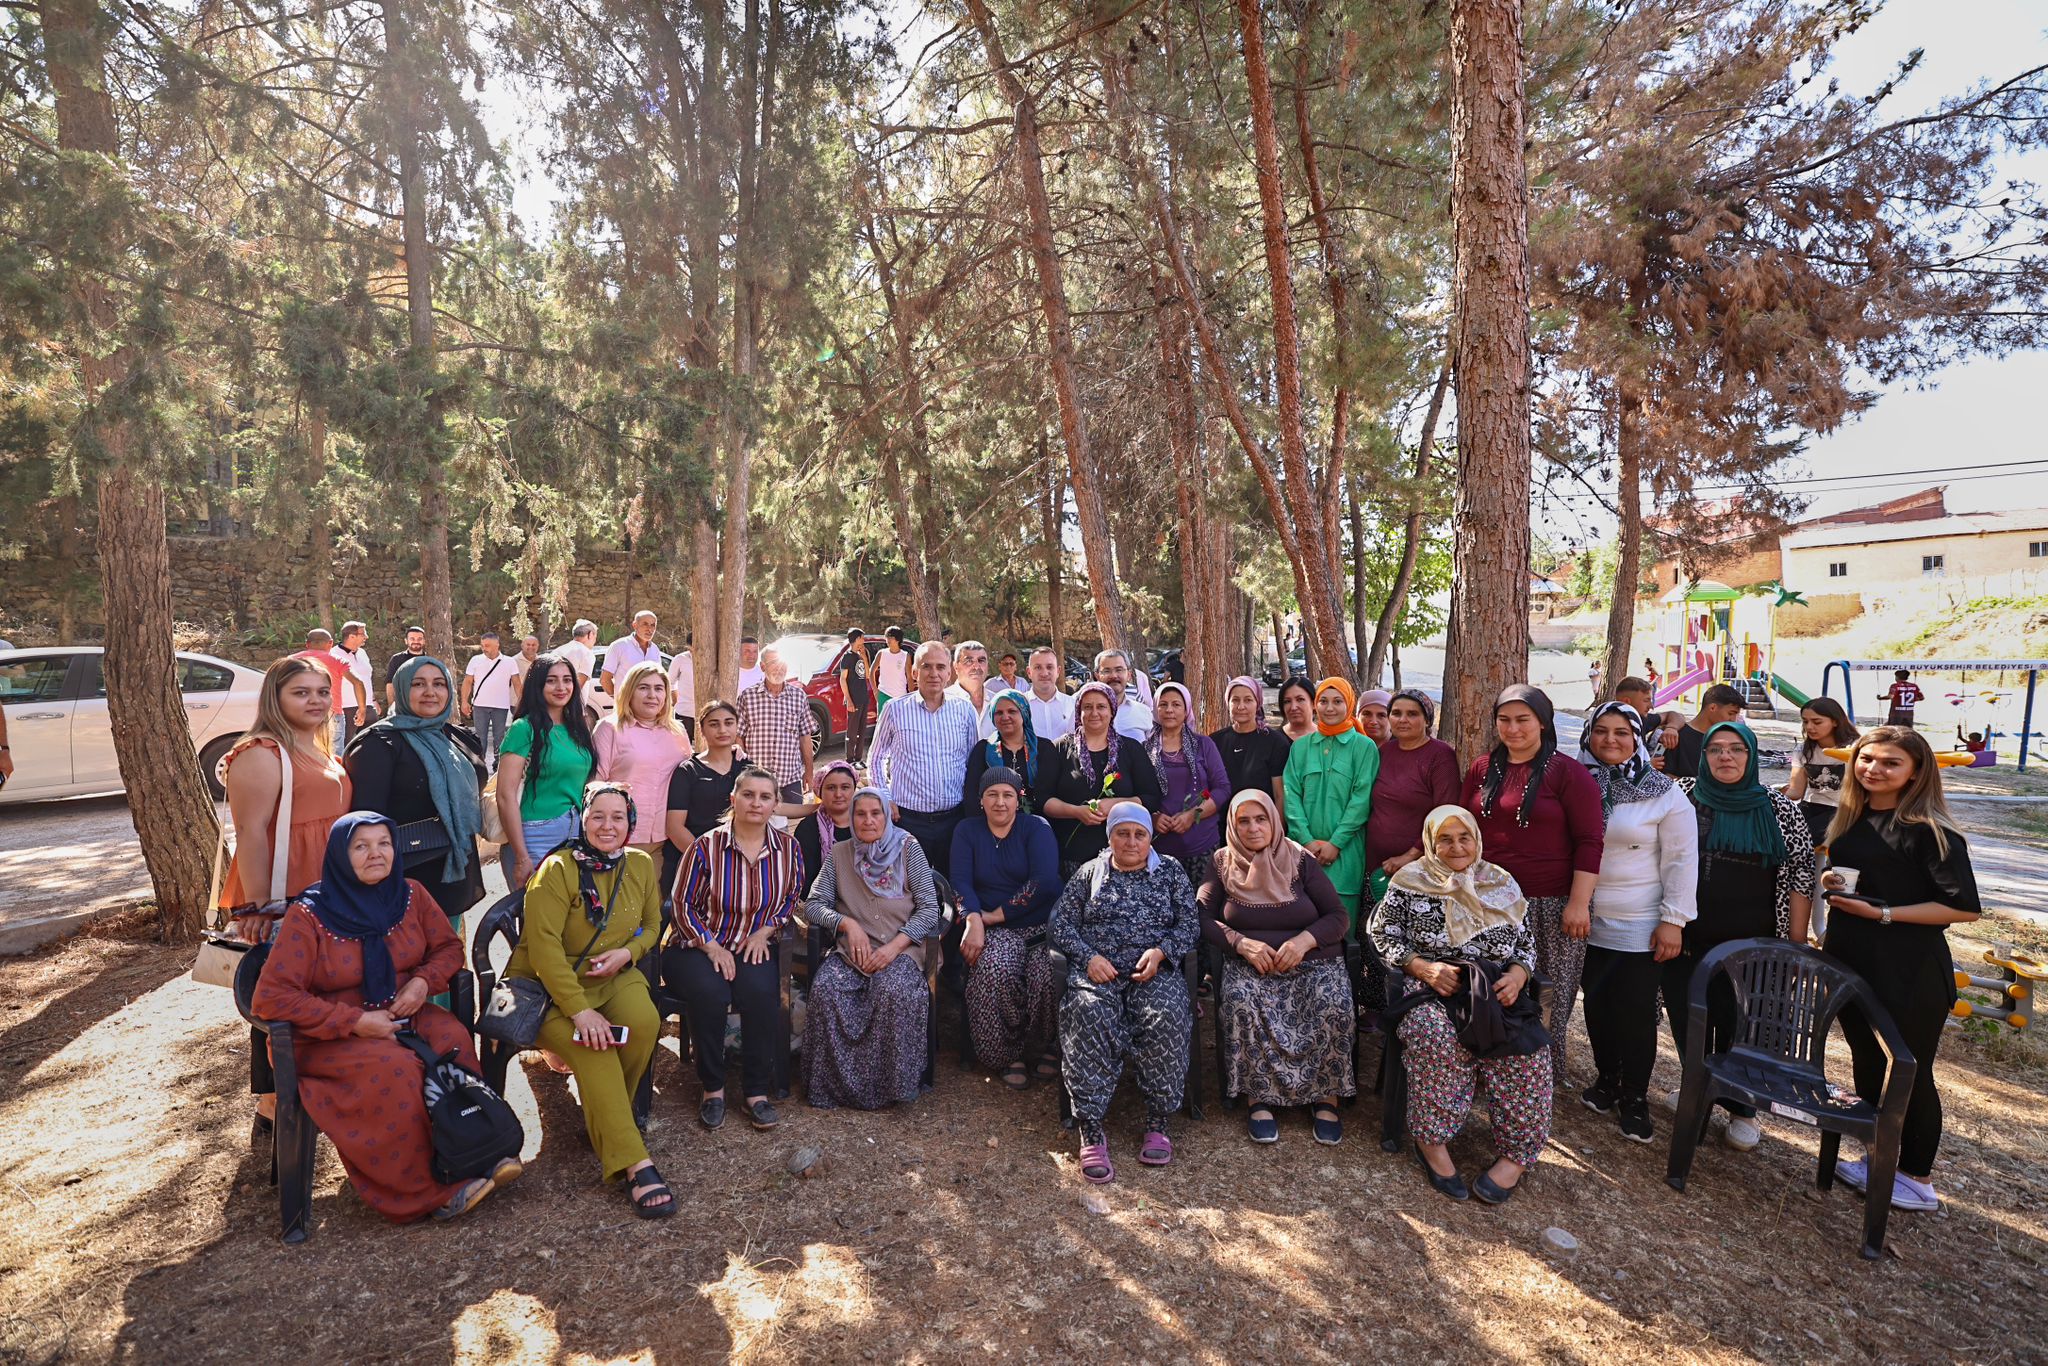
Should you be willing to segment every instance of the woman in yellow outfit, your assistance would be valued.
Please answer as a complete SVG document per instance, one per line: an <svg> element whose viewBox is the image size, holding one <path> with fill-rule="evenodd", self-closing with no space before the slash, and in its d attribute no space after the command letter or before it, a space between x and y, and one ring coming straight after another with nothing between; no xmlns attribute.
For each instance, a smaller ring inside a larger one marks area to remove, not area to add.
<svg viewBox="0 0 2048 1366"><path fill-rule="evenodd" d="M632 1099L654 1054L661 1023L644 975L630 969L657 945L661 925L657 867L647 853L626 847L636 814L624 786L600 781L585 789L581 836L544 858L527 887L521 939L505 972L542 983L552 1003L539 1030L537 1043L565 1060L576 1077L589 1137L608 1181L624 1175L638 1215L657 1219L676 1213L674 1198L652 1163L632 1113ZM623 1027L627 1037L617 1042L614 1030Z"/></svg>

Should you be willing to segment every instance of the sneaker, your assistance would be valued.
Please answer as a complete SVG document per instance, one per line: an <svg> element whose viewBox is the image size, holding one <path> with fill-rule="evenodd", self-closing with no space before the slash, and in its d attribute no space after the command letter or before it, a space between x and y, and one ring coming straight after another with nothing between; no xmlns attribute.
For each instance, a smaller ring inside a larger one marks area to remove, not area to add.
<svg viewBox="0 0 2048 1366"><path fill-rule="evenodd" d="M1835 1178L1846 1187L1861 1192L1867 1190L1868 1180L1867 1159L1856 1159L1838 1162L1835 1171Z"/></svg>
<svg viewBox="0 0 2048 1366"><path fill-rule="evenodd" d="M1596 1113L1603 1114L1612 1113L1619 1102L1618 1087L1604 1080L1599 1080L1583 1091L1580 1098L1583 1106Z"/></svg>
<svg viewBox="0 0 2048 1366"><path fill-rule="evenodd" d="M1749 1151L1758 1146L1762 1136L1760 1127L1752 1117L1730 1116L1723 1138L1727 1146L1738 1151Z"/></svg>
<svg viewBox="0 0 2048 1366"><path fill-rule="evenodd" d="M1654 1141L1654 1129L1650 1116L1647 1100L1642 1097L1623 1098L1619 1103L1619 1127L1623 1136L1633 1142L1648 1144Z"/></svg>
<svg viewBox="0 0 2048 1366"><path fill-rule="evenodd" d="M1895 1176L1891 1202L1893 1209L1926 1212L1937 1211L1940 1206L1937 1194L1931 1183L1922 1182L1898 1172Z"/></svg>

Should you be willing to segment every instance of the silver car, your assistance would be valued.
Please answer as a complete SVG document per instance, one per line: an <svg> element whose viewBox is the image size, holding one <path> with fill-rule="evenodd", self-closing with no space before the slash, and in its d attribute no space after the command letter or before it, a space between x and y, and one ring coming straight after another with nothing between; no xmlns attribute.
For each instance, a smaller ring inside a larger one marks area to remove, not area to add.
<svg viewBox="0 0 2048 1366"><path fill-rule="evenodd" d="M0 805L124 791L113 743L99 646L0 650L0 694L15 771L0 790ZM217 801L225 797L224 760L231 747L255 721L262 673L205 655L177 653L180 689L191 735L208 787Z"/></svg>

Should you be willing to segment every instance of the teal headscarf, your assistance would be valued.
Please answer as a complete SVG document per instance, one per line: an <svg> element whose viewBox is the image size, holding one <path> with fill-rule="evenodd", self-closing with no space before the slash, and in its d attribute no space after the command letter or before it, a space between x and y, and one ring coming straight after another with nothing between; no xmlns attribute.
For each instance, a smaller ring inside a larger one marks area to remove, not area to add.
<svg viewBox="0 0 2048 1366"><path fill-rule="evenodd" d="M474 854L482 814L472 756L444 732L454 715L456 682L453 672L439 660L424 654L408 660L391 676L396 700L393 714L377 724L398 731L419 758L426 773L432 803L448 831L451 845L444 864L447 878L463 877ZM409 689L413 676L423 667L436 667L448 682L448 701L445 709L435 716L420 716L410 709Z"/></svg>
<svg viewBox="0 0 2048 1366"><path fill-rule="evenodd" d="M1710 729L1703 740L1701 767L1692 793L1696 805L1712 815L1702 847L1707 851L1760 856L1767 865L1783 864L1790 854L1778 825L1770 792L1760 784L1758 773L1758 743L1752 731L1741 722L1721 722ZM1749 752L1742 777L1732 784L1716 781L1703 753L1721 731L1730 731L1740 738Z"/></svg>
<svg viewBox="0 0 2048 1366"><path fill-rule="evenodd" d="M1036 782L1037 760L1037 742L1029 701L1023 692L1013 689L1006 689L996 693L988 699L983 712L983 723L994 733L994 708L1003 700L1010 700L1022 714L1023 749L1025 756L1025 782L1027 787ZM987 765L992 768L1005 766L1000 736L985 741Z"/></svg>

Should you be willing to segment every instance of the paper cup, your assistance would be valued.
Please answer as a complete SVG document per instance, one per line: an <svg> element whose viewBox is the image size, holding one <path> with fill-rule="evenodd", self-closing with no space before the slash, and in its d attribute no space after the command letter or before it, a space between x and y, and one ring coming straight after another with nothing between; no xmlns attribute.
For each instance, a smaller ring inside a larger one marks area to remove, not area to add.
<svg viewBox="0 0 2048 1366"><path fill-rule="evenodd" d="M1831 877L1839 879L1839 883L1830 882L1830 890L1845 894L1854 894L1860 875L1860 870L1851 867L1833 866L1828 871Z"/></svg>

